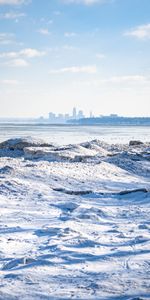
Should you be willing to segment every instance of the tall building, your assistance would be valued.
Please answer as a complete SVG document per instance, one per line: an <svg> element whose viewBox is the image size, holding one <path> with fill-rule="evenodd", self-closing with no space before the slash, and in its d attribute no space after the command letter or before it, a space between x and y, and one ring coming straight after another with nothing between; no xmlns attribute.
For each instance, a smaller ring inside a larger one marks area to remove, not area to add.
<svg viewBox="0 0 150 300"><path fill-rule="evenodd" d="M91 110L90 112L90 118L94 117L93 116L93 114Z"/></svg>
<svg viewBox="0 0 150 300"><path fill-rule="evenodd" d="M76 119L77 115L77 112L75 107L74 106L72 115L73 119Z"/></svg>

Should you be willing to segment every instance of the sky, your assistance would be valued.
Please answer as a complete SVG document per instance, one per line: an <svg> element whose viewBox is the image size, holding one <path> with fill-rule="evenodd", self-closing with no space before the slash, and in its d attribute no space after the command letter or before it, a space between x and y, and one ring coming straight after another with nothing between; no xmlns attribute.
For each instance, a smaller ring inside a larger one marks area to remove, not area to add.
<svg viewBox="0 0 150 300"><path fill-rule="evenodd" d="M88 116L91 110L95 116L115 113L122 116L150 116L150 0L0 0L0 117L30 117L47 116L50 111L57 113L71 113L74 106L82 110Z"/></svg>

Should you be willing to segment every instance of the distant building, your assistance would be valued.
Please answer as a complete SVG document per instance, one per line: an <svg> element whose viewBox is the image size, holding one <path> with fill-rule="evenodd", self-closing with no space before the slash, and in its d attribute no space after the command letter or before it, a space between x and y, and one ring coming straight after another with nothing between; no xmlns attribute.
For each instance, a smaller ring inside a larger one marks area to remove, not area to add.
<svg viewBox="0 0 150 300"><path fill-rule="evenodd" d="M58 123L64 123L64 115L60 113L59 112L57 119Z"/></svg>
<svg viewBox="0 0 150 300"><path fill-rule="evenodd" d="M119 117L118 116L117 114L110 114L110 117L115 118Z"/></svg>
<svg viewBox="0 0 150 300"><path fill-rule="evenodd" d="M51 122L55 121L56 117L56 115L52 112L49 113L49 118L48 118L50 122Z"/></svg>
<svg viewBox="0 0 150 300"><path fill-rule="evenodd" d="M65 114L64 117L65 121L66 120L70 119L70 115L69 114Z"/></svg>
<svg viewBox="0 0 150 300"><path fill-rule="evenodd" d="M75 119L77 118L77 112L75 106L73 109L72 118Z"/></svg>
<svg viewBox="0 0 150 300"><path fill-rule="evenodd" d="M79 110L77 117L79 119L80 119L84 118L84 115L82 110Z"/></svg>
<svg viewBox="0 0 150 300"><path fill-rule="evenodd" d="M71 115L67 113L63 114L62 113L56 114L52 112L49 112L48 117L49 118L45 118L41 116L36 120L39 121L43 123L56 124L64 124L68 123L69 120L77 120L85 118L84 114L82 110L77 111L76 107L74 107L72 111L72 114Z"/></svg>
<svg viewBox="0 0 150 300"><path fill-rule="evenodd" d="M94 117L93 116L93 114L91 110L90 112L90 118Z"/></svg>
<svg viewBox="0 0 150 300"><path fill-rule="evenodd" d="M64 115L60 113L59 112L58 117L59 119L63 119L64 117Z"/></svg>
<svg viewBox="0 0 150 300"><path fill-rule="evenodd" d="M44 117L42 116L40 116L39 119L42 123L44 121Z"/></svg>

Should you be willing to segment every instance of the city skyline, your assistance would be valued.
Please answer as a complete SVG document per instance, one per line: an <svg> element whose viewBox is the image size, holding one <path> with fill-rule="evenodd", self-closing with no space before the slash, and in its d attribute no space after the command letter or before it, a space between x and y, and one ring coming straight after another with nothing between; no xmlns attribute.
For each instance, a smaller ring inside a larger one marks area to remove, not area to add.
<svg viewBox="0 0 150 300"><path fill-rule="evenodd" d="M128 0L56 0L46 1L36 0L0 0L0 7L0 117L31 117L36 118L42 114L46 119L50 106L52 111L64 114L71 111L73 106L80 107L88 116L91 109L96 116L98 112L103 115L115 114L127 116L149 116L150 112L149 106L150 96L150 71L149 62L150 40L150 0Z"/></svg>
<svg viewBox="0 0 150 300"><path fill-rule="evenodd" d="M119 115L115 113L107 115L100 114L100 112L97 112L97 114L93 114L91 110L88 115L85 115L83 110L80 109L73 106L71 114L66 112L64 114L60 112L58 113L52 112L52 111L46 114L46 117L42 116L42 115L38 117L34 118L28 118L30 117L23 118L19 117L19 118L12 117L14 118L0 118L0 123L12 123L17 124L17 123L21 124L25 123L30 124L42 124L63 125L63 124L70 125L68 124L77 125L120 125L118 126L125 125L144 125L146 126L150 124L150 117L135 116L131 117L132 116L127 116Z"/></svg>
<svg viewBox="0 0 150 300"><path fill-rule="evenodd" d="M49 118L45 118L42 116L38 119L42 122L46 121L44 122L57 123L67 123L68 120L75 119L80 119L85 118L85 116L82 110L79 109L79 110L75 107L73 107L72 112L72 114L66 113L64 114L59 112L58 114L53 112L49 112L48 117Z"/></svg>
<svg viewBox="0 0 150 300"><path fill-rule="evenodd" d="M11 119L22 120L33 120L38 122L41 121L41 122L62 123L66 122L66 121L75 119L76 120L84 118L102 117L104 115L102 115L98 113L96 114L98 115L94 115L91 110L90 112L89 110L89 114L85 114L84 111L79 108L75 107L73 107L71 112L65 112L63 115L63 113L59 111L58 113L51 111L50 112L45 114L45 118L43 115L33 118L26 117L26 118L21 117L17 118L18 117L8 118L7 117L1 118L0 116L0 121L5 119L7 120ZM109 115L112 116L117 116L117 114L113 114L115 115Z"/></svg>

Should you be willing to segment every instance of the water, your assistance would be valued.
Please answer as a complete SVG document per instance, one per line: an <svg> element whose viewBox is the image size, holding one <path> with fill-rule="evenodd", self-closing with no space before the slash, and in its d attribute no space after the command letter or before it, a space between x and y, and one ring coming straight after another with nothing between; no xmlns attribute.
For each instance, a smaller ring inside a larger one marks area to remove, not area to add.
<svg viewBox="0 0 150 300"><path fill-rule="evenodd" d="M53 142L59 144L79 143L81 142L88 141L94 139L99 139L106 142L111 143L127 143L132 139L144 141L150 141L150 126L90 126L83 126L61 125L51 125L27 124L0 124L0 142L10 138L22 137L31 136L37 138L41 138L49 142Z"/></svg>

